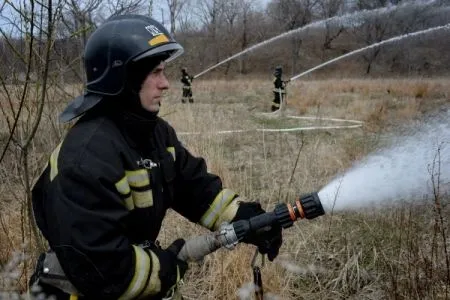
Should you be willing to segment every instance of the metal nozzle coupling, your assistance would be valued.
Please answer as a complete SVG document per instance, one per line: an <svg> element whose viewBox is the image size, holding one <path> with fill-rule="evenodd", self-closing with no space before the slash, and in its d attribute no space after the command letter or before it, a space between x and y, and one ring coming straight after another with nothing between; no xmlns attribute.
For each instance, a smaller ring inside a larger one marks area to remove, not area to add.
<svg viewBox="0 0 450 300"><path fill-rule="evenodd" d="M273 212L278 222L283 228L287 228L291 227L296 220L305 218L308 219L312 219L325 214L324 210L321 203L317 193L315 191L314 193L306 194L299 197L292 206L290 203L286 204L278 204L275 208Z"/></svg>
<svg viewBox="0 0 450 300"><path fill-rule="evenodd" d="M319 216L321 216L325 214L325 212L322 205L317 192L314 192L309 194L303 195L299 197L298 201L296 201L297 206L298 206L297 202L300 202L301 208L303 211L303 217L307 219L313 219Z"/></svg>

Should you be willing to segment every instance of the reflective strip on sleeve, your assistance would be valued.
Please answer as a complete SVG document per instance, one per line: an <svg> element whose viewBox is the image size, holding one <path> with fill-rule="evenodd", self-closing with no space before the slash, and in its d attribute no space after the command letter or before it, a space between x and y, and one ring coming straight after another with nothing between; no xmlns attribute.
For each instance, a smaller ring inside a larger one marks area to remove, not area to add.
<svg viewBox="0 0 450 300"><path fill-rule="evenodd" d="M150 184L150 179L148 174L147 169L138 169L140 170L130 171L125 171L128 182L131 187L142 187Z"/></svg>
<svg viewBox="0 0 450 300"><path fill-rule="evenodd" d="M128 183L128 180L126 176L125 176L115 184L115 186L117 190L125 199L124 201L126 206L128 210L130 210L134 209L134 204L133 199L131 195L130 187Z"/></svg>
<svg viewBox="0 0 450 300"><path fill-rule="evenodd" d="M135 206L139 208L144 208L149 207L153 205L153 196L152 191L150 188L149 190L143 191L138 191L132 190L131 193L133 201Z"/></svg>
<svg viewBox="0 0 450 300"><path fill-rule="evenodd" d="M218 230L221 224L225 222L229 223L233 220L236 215L237 211L239 207L239 202L243 201L238 197L233 200L226 208L223 212L215 222L213 226L213 230Z"/></svg>
<svg viewBox="0 0 450 300"><path fill-rule="evenodd" d="M115 186L117 190L121 195L124 199L125 205L129 211L136 207L141 208L145 208L153 206L153 196L152 191L150 185L150 178L147 169L131 170L125 170L125 176L116 183Z"/></svg>
<svg viewBox="0 0 450 300"><path fill-rule="evenodd" d="M148 283L145 289L139 298L143 298L145 296L149 296L154 295L160 292L161 290L161 281L159 277L160 267L160 265L158 257L151 251L150 252L152 265L151 263L151 269L150 278Z"/></svg>
<svg viewBox="0 0 450 300"><path fill-rule="evenodd" d="M126 176L125 176L115 184L115 186L119 193L123 195L126 195L130 193L130 187L128 183L128 180Z"/></svg>
<svg viewBox="0 0 450 300"><path fill-rule="evenodd" d="M58 158L60 150L62 143L60 143L55 149L52 153L50 157L50 181L54 181L52 180L57 176L58 172Z"/></svg>
<svg viewBox="0 0 450 300"><path fill-rule="evenodd" d="M150 258L147 252L139 247L133 245L134 250L135 254L135 271L131 281L127 289L123 295L119 299L121 300L134 299L142 292L146 285L148 280L150 269Z"/></svg>
<svg viewBox="0 0 450 300"><path fill-rule="evenodd" d="M212 229L216 221L222 213L230 203L236 194L231 190L227 189L223 189L215 198L210 207L202 217L200 221L201 225L207 228Z"/></svg>
<svg viewBox="0 0 450 300"><path fill-rule="evenodd" d="M173 147L167 147L167 151L171 154L174 160L175 162L176 160L175 148Z"/></svg>

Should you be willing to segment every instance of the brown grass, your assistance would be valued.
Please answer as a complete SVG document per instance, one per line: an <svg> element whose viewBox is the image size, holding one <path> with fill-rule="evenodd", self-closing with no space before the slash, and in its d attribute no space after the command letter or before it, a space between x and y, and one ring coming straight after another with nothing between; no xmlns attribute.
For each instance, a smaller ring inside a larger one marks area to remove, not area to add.
<svg viewBox="0 0 450 300"><path fill-rule="evenodd" d="M271 82L258 80L210 81L200 79L194 82L195 105L181 105L181 87L175 82L165 98L161 113L176 129L182 142L195 154L205 157L210 170L223 177L224 185L235 190L248 199L259 199L268 210L278 202L291 201L297 194L318 190L337 174L380 146L380 137L400 126L449 105L450 86L448 78L436 79L396 79L362 80L354 79L311 81L296 80L288 85L288 112L297 115L343 118L365 121L364 126L358 129L275 133L252 132L235 134L216 134L218 130L273 128L289 125L303 126L313 124L302 120L297 125L288 120L260 118L257 113L268 112L271 104ZM449 299L444 288L446 281L442 241L433 241L435 225L432 199L422 199L419 205L400 203L391 208L340 214L298 223L284 232L284 242L280 256L274 263L266 262L262 269L265 291L277 295L282 299ZM252 281L250 263L255 248L240 244L234 251L221 250L205 258L202 264L192 264L182 290L187 299L235 299L239 288ZM49 117L44 119L33 149L35 175L63 131L54 121L54 115L61 110L61 104L49 103L45 111ZM166 219L159 239L164 246L177 238L200 234L205 231L171 212ZM7 228L0 231L3 264L12 250L6 241L5 232L10 235L18 234L16 223L6 209L12 205L7 192L0 195L1 212ZM1 165L1 176L11 182L19 182L19 176L14 170L14 154L8 162ZM187 135L182 133L196 131L202 135ZM8 190L4 184L0 184L0 191ZM298 155L298 168L292 169ZM2 137L8 128L2 125ZM450 210L444 205L444 217ZM442 201L448 204L448 198L442 197ZM18 242L14 241L16 249L20 249ZM59 95L66 102L68 97ZM325 126L332 123L321 121ZM288 184L293 172L293 181Z"/></svg>

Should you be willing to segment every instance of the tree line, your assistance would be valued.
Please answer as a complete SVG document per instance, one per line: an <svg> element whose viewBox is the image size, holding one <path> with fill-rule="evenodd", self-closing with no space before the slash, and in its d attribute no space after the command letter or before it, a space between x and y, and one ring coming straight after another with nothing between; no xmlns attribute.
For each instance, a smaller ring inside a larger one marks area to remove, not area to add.
<svg viewBox="0 0 450 300"><path fill-rule="evenodd" d="M36 53L30 59L40 58L33 64L31 75L36 78L42 58L40 53L45 47L47 26L54 26L51 43L50 68L63 82L83 82L82 52L90 33L109 16L126 13L147 14L164 23L175 37L185 48L186 54L176 63L186 67L193 73L199 72L249 47L286 32L320 22L321 24L260 47L255 50L225 64L213 72L212 76L268 73L275 65L282 65L293 75L326 60L391 37L448 23L450 19L448 1L435 1L430 4L407 0L271 0L265 7L260 0L161 0L169 9L157 11L155 1L133 0L57 0L47 1L51 6L37 0L27 0L16 5L11 2L5 2L2 7L3 11L9 10L8 17L2 12L4 23L10 26L2 26L0 44L2 50L0 70L7 81L24 81L27 62L25 56L32 37ZM447 74L450 60L448 43L441 43L444 34L425 37L426 42L408 41L391 47L377 48L352 59L352 64L340 65L349 68L348 73L357 76L367 74L422 75ZM47 20L49 13L54 14L50 25Z"/></svg>

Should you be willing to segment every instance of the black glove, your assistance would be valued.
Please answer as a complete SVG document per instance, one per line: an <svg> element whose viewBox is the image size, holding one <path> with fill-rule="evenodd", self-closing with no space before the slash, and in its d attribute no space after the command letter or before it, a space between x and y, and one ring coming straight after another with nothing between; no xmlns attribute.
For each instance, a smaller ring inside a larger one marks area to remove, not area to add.
<svg viewBox="0 0 450 300"><path fill-rule="evenodd" d="M252 244L257 246L260 253L268 255L268 260L273 261L277 256L280 248L282 244L282 230L281 226L277 224L273 226L268 230L264 231L259 231L248 236L241 241ZM241 202L238 209L236 214L232 221L242 220L246 220L258 215L265 213L260 204L256 202Z"/></svg>
<svg viewBox="0 0 450 300"><path fill-rule="evenodd" d="M177 256L181 249L185 243L185 239L177 239L166 249L157 248L151 250L159 257L160 268L159 277L161 281L161 296L166 297L171 295L178 282L183 278L188 268L188 264L184 261L178 259Z"/></svg>

